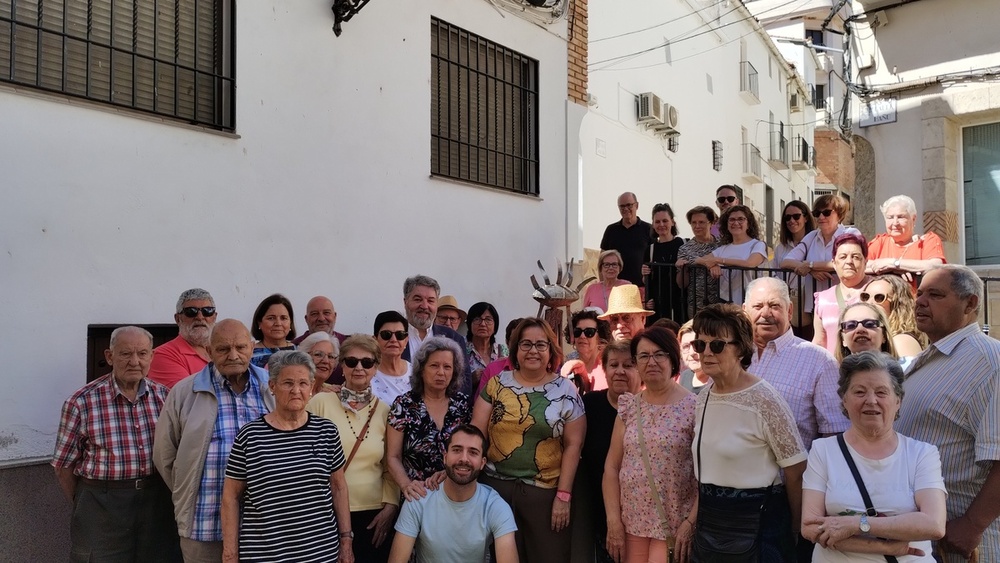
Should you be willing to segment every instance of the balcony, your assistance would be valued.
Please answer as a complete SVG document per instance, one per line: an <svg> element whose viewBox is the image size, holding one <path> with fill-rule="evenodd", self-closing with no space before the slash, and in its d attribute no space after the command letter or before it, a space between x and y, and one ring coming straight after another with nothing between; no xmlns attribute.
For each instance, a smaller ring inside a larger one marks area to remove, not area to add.
<svg viewBox="0 0 1000 563"><path fill-rule="evenodd" d="M768 161L772 168L776 170L787 170L789 167L789 144L787 138L783 136L780 132L775 131L771 133L770 152Z"/></svg>
<svg viewBox="0 0 1000 563"><path fill-rule="evenodd" d="M758 81L758 74L756 70L749 61L740 61L740 95L747 103L756 105L760 103Z"/></svg>
<svg viewBox="0 0 1000 563"><path fill-rule="evenodd" d="M749 143L745 143L742 148L742 177L747 181L754 183L763 181L761 170L761 157L760 150L754 145Z"/></svg>
<svg viewBox="0 0 1000 563"><path fill-rule="evenodd" d="M815 170L815 150L804 137L797 136L793 145L793 152L791 165L793 169L800 171Z"/></svg>

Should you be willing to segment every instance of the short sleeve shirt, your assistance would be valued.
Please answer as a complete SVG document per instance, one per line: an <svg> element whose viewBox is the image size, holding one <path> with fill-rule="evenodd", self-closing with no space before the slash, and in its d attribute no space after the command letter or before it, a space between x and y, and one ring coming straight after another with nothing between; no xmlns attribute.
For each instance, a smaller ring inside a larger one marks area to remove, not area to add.
<svg viewBox="0 0 1000 563"><path fill-rule="evenodd" d="M445 444L456 427L471 422L471 412L467 397L459 392L450 398L448 409L445 414L443 426L439 429L427 410L424 401L411 390L396 398L390 410L388 424L403 434L403 465L408 477L412 479L423 480L444 469Z"/></svg>

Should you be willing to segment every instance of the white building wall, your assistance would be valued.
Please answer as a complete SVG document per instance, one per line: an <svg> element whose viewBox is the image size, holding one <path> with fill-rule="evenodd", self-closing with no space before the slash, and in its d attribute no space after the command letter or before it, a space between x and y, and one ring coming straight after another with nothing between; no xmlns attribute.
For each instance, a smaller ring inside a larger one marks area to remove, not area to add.
<svg viewBox="0 0 1000 563"><path fill-rule="evenodd" d="M434 276L464 307L482 299L496 304L503 321L535 311L529 278L539 257L547 266L567 252L567 229L579 221L567 208L567 170L578 153L575 128L567 143L566 21L542 28L484 2L372 2L334 37L329 2L240 2L237 24L237 136L181 127L110 111L88 103L64 101L0 86L0 159L4 167L0 213L0 277L8 323L0 349L5 360L0 411L0 462L50 455L62 401L85 382L87 325L105 323L170 323L179 292L190 287L204 287L215 295L221 318L234 317L248 323L258 301L276 291L290 297L301 330L306 300L320 292L333 298L339 312L338 331L369 332L375 313L402 308L402 279L419 272ZM540 198L520 196L430 177L430 17L442 19L539 60Z"/></svg>

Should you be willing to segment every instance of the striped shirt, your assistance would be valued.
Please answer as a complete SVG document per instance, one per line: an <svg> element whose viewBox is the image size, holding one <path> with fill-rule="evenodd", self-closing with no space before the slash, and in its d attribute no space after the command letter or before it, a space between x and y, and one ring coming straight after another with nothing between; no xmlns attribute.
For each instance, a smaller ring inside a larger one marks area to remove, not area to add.
<svg viewBox="0 0 1000 563"><path fill-rule="evenodd" d="M251 375L242 393L235 393L228 382L213 366L211 379L214 393L218 402L218 413L207 452L193 518L190 539L197 541L222 541L220 513L222 490L226 465L230 450L240 428L270 411L264 402L256 378Z"/></svg>
<svg viewBox="0 0 1000 563"><path fill-rule="evenodd" d="M905 395L896 428L900 433L937 446L941 455L943 476L948 493L947 502L948 521L962 516L980 491L994 463L1000 460L1000 342L982 334L976 323L971 323L932 344L914 360L904 382ZM986 528L980 548L980 561L1000 561L1000 518ZM949 563L961 560L950 555Z"/></svg>
<svg viewBox="0 0 1000 563"><path fill-rule="evenodd" d="M789 329L785 334L769 342L759 355L755 350L748 372L763 379L776 388L791 408L802 440L807 451L811 448L811 443L822 434L833 434L847 430L851 424L841 410L841 402L837 390L839 369L836 361L830 353L823 348L795 336Z"/></svg>
<svg viewBox="0 0 1000 563"><path fill-rule="evenodd" d="M344 466L345 458L336 425L324 418L309 413L307 423L298 429L288 431L275 429L261 417L242 428L234 442L225 474L227 478L246 482L246 491L243 500L243 515L239 537L239 561L281 562L336 562L339 556L339 533L333 505L330 475Z"/></svg>
<svg viewBox="0 0 1000 563"><path fill-rule="evenodd" d="M143 478L153 475L152 448L155 425L168 392L165 386L146 379L140 380L135 401L131 401L122 393L112 374L108 374L87 384L66 400L63 406L52 465L57 468L73 469L73 473L79 477L100 480L126 480Z"/></svg>

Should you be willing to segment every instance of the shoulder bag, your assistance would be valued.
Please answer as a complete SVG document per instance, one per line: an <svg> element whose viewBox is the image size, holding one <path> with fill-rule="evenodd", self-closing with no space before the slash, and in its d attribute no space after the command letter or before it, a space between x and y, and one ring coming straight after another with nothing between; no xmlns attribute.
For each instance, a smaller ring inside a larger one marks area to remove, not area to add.
<svg viewBox="0 0 1000 563"><path fill-rule="evenodd" d="M866 509L866 514L870 517L875 517L877 513L873 506L873 503L861 476L851 454L848 449L842 432L836 436L840 448L858 487ZM890 555L883 555L888 563L898 563L898 559L894 556Z"/></svg>
<svg viewBox="0 0 1000 563"><path fill-rule="evenodd" d="M675 559L675 537L672 533L669 526L662 500L657 492L656 484L653 475L644 436L643 427L642 409L641 405L642 401L642 392L636 398L636 411L637 429L641 454L650 489L666 540L667 548L667 563L674 563Z"/></svg>

